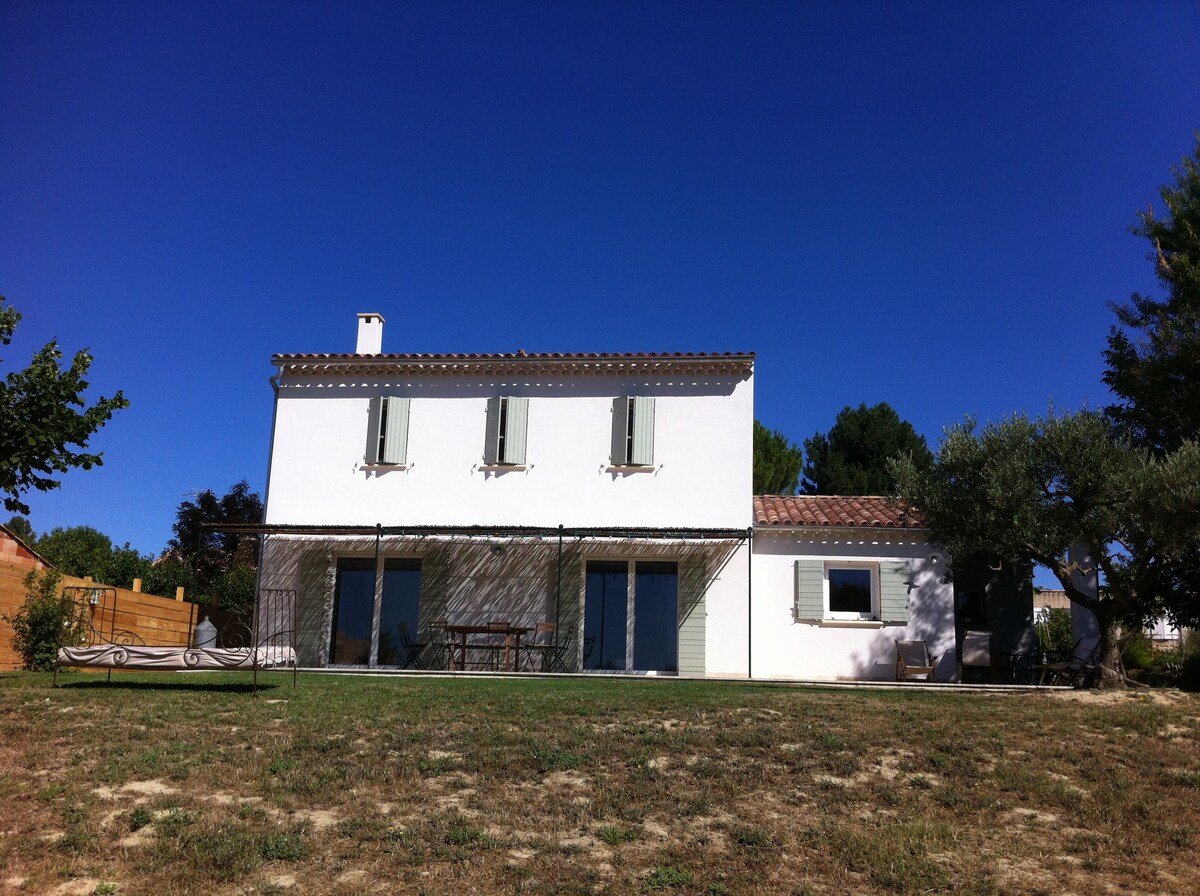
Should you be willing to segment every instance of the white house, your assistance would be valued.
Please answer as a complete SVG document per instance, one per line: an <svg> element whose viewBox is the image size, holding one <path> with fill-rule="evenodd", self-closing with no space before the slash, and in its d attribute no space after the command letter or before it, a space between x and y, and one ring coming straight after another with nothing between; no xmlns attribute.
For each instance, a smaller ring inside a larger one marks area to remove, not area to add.
<svg viewBox="0 0 1200 896"><path fill-rule="evenodd" d="M359 314L358 344L353 354L276 354L275 401L260 587L296 589L299 611L297 647L302 665L389 667L411 662L402 639L431 644L444 627L502 622L515 631L551 621L561 669L740 678L862 678L893 673L896 638L920 638L948 658L938 677L952 675L955 635L953 594L917 521L881 499L751 498L754 353L510 354L435 355L382 353L382 315Z"/></svg>

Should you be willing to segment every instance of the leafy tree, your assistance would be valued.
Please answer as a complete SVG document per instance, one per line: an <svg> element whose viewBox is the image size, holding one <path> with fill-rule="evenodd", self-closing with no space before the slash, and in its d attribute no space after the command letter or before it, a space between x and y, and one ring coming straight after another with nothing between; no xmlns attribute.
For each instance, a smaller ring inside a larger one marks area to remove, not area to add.
<svg viewBox="0 0 1200 896"><path fill-rule="evenodd" d="M254 604L257 579L257 572L255 568L244 564L236 564L224 573L217 581L212 590L220 609L239 614L249 614Z"/></svg>
<svg viewBox="0 0 1200 896"><path fill-rule="evenodd" d="M195 579L192 569L186 562L174 557L166 556L151 564L146 570L143 579L143 591L150 594L168 597L173 597L178 587L185 588L185 595L194 600L198 596L193 593Z"/></svg>
<svg viewBox="0 0 1200 896"><path fill-rule="evenodd" d="M200 493L194 499L181 502L173 528L174 537L169 544L169 554L189 566L192 572L193 584L200 595L209 595L220 578L238 563L257 568L257 540L253 537L211 531L203 528L205 524L236 523L258 523L262 522L263 508L260 496L251 490L247 482L242 480L231 487L225 495L219 498L210 489Z"/></svg>
<svg viewBox="0 0 1200 896"><path fill-rule="evenodd" d="M871 407L861 404L857 409L846 406L838 415L828 434L817 433L804 443L806 460L801 491L806 494L833 495L887 495L893 492L893 479L888 464L890 459L910 455L919 469L928 469L932 463L932 455L924 439L885 402Z"/></svg>
<svg viewBox="0 0 1200 896"><path fill-rule="evenodd" d="M89 408L81 394L89 387L85 377L93 360L86 350L77 351L68 368L59 367L63 356L56 341L51 341L35 354L28 368L9 372L0 384L0 490L6 510L16 513L29 513L29 507L19 497L30 488L46 492L61 485L52 476L77 467L88 469L102 463L101 454L84 452L90 437L119 410L129 405L120 390L110 398L101 397ZM0 345L9 345L21 315L0 296Z"/></svg>
<svg viewBox="0 0 1200 896"><path fill-rule="evenodd" d="M37 539L36 534L27 518L20 516L13 516L6 525L8 529L29 546L35 547Z"/></svg>
<svg viewBox="0 0 1200 896"><path fill-rule="evenodd" d="M753 494L758 495L790 495L795 494L803 461L803 455L801 449L789 441L782 432L769 430L759 421L755 419L753 434Z"/></svg>
<svg viewBox="0 0 1200 896"><path fill-rule="evenodd" d="M128 542L120 547L114 547L109 557L101 580L106 584L121 588L132 588L134 579L140 579L144 581L151 566L151 560L136 550Z"/></svg>
<svg viewBox="0 0 1200 896"><path fill-rule="evenodd" d="M53 668L59 646L73 646L83 643L86 629L85 611L70 597L60 594L59 587L61 576L54 568L43 571L31 570L25 578L26 598L16 615L3 617L13 628L13 647L21 655L26 669L34 671L44 671Z"/></svg>
<svg viewBox="0 0 1200 896"><path fill-rule="evenodd" d="M1099 414L1086 412L1033 419L1018 415L977 430L973 420L947 431L932 469L924 470L909 456L892 464L899 495L918 509L930 531L931 539L944 545L956 562L974 558L1040 562L1054 574L1070 600L1094 613L1100 625L1101 684L1119 685L1120 628L1137 629L1164 613L1179 625L1200 623L1200 598L1194 586L1195 559L1200 553L1200 444L1188 443L1166 457L1157 457L1112 433L1109 423ZM1082 587L1080 575L1098 573L1098 595ZM1091 560L1083 562L1074 551L1081 547Z"/></svg>
<svg viewBox="0 0 1200 896"><path fill-rule="evenodd" d="M1200 134L1194 158L1185 158L1181 168L1173 171L1177 182L1160 189L1167 216L1158 218L1149 206L1131 232L1148 239L1152 248L1148 256L1154 263L1156 275L1167 296L1160 300L1134 293L1128 302L1110 305L1119 322L1110 330L1103 381L1120 400L1105 412L1137 442L1162 454L1200 436Z"/></svg>
<svg viewBox="0 0 1200 896"><path fill-rule="evenodd" d="M1063 608L1044 607L1040 611L1043 615L1036 629L1040 648L1044 651L1048 651L1060 654L1069 654L1074 645L1070 610Z"/></svg>
<svg viewBox="0 0 1200 896"><path fill-rule="evenodd" d="M111 584L106 579L112 557L113 549L110 538L92 527L84 526L57 527L37 540L36 550L59 571L67 575L78 577L92 576L96 581Z"/></svg>

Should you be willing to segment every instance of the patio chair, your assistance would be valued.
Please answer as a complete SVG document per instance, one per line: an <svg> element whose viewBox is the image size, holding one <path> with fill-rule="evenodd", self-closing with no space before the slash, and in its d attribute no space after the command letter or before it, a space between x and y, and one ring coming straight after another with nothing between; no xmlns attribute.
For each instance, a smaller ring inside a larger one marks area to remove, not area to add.
<svg viewBox="0 0 1200 896"><path fill-rule="evenodd" d="M993 667L992 662L991 647L992 631L966 631L964 635L959 670L959 681L965 683L968 669L976 669L983 670L981 677L986 676L988 680L992 680Z"/></svg>
<svg viewBox="0 0 1200 896"><path fill-rule="evenodd" d="M406 623L402 622L399 625L401 647L405 654L402 667L419 669L424 668L422 654L428 645L424 642L416 642L412 640Z"/></svg>
<svg viewBox="0 0 1200 896"><path fill-rule="evenodd" d="M489 620L487 627L490 632L503 636L503 641L486 645L485 649L491 653L487 664L492 671L499 671L501 667L501 655L504 660L503 665L506 670L509 666L509 658L512 641L510 632L511 624L508 620Z"/></svg>
<svg viewBox="0 0 1200 896"><path fill-rule="evenodd" d="M551 653L555 646L554 641L554 635L556 631L556 623L544 621L536 623L530 641L522 645L523 652L527 658L525 662L529 671L549 671Z"/></svg>
<svg viewBox="0 0 1200 896"><path fill-rule="evenodd" d="M446 629L449 624L448 619L437 619L429 621L428 628L428 645L429 662L428 669L448 669L453 647Z"/></svg>
<svg viewBox="0 0 1200 896"><path fill-rule="evenodd" d="M1059 658L1050 653L1045 654L1044 661L1034 669L1040 672L1039 685L1058 684L1077 687L1087 683L1088 679L1098 671L1095 655L1098 645L1094 640L1080 638L1075 644L1069 657Z"/></svg>
<svg viewBox="0 0 1200 896"><path fill-rule="evenodd" d="M569 632L556 642L551 641L544 654L543 671L552 672L570 673L576 670L567 666L566 660L571 648L571 637Z"/></svg>
<svg viewBox="0 0 1200 896"><path fill-rule="evenodd" d="M895 640L897 654L896 667L896 679L899 681L923 677L927 681L933 681L938 658L930 655L926 641L904 640Z"/></svg>

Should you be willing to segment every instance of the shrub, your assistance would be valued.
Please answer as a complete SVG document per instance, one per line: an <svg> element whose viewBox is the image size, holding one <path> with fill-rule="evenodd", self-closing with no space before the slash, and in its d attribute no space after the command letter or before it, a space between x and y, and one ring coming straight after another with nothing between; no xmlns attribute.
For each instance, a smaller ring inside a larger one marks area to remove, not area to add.
<svg viewBox="0 0 1200 896"><path fill-rule="evenodd" d="M1037 629L1040 648L1044 651L1070 653L1074 645L1071 624L1070 609L1060 608L1043 607L1037 612L1040 619Z"/></svg>
<svg viewBox="0 0 1200 896"><path fill-rule="evenodd" d="M1129 635L1125 643L1122 655L1122 661L1127 670L1147 670L1153 668L1155 661L1155 652L1149 637L1144 632L1138 631Z"/></svg>
<svg viewBox="0 0 1200 896"><path fill-rule="evenodd" d="M257 573L254 568L243 564L239 564L230 568L217 580L212 589L221 609L232 613L245 615L252 612L254 604L257 579Z"/></svg>
<svg viewBox="0 0 1200 896"><path fill-rule="evenodd" d="M59 646L76 646L85 642L87 624L83 607L78 606L71 597L59 594L60 573L52 569L41 572L32 569L24 580L26 598L21 608L15 615L3 617L14 628L13 647L21 655L26 669L34 671L45 671L53 668Z"/></svg>

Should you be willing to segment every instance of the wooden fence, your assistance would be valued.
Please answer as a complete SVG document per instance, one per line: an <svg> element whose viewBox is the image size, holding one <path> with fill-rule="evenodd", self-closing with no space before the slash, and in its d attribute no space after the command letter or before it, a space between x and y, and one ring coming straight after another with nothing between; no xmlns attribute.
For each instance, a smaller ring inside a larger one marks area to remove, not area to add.
<svg viewBox="0 0 1200 896"><path fill-rule="evenodd" d="M105 614L105 618L92 620L98 630L108 631L110 627L133 632L147 644L167 646L186 646L190 632L197 621L198 604L122 589L116 589L116 620ZM19 611L25 599L24 579L31 569L44 569L46 564L9 538L0 537L0 616L12 615ZM22 665L21 658L12 647L13 630L8 623L0 618L0 670L20 669ZM107 587L82 579L64 575L61 586Z"/></svg>

